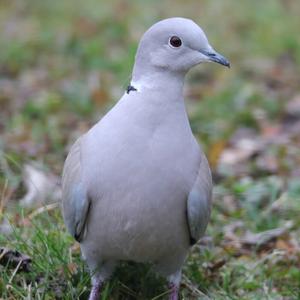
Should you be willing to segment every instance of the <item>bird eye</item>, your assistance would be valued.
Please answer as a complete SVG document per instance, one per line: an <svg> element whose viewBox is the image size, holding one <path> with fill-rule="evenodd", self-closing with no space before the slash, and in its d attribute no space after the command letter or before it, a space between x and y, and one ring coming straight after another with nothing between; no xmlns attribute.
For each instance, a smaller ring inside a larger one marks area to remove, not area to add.
<svg viewBox="0 0 300 300"><path fill-rule="evenodd" d="M169 43L172 47L176 47L177 48L181 46L182 44L182 42L180 38L176 36L172 36L169 41Z"/></svg>

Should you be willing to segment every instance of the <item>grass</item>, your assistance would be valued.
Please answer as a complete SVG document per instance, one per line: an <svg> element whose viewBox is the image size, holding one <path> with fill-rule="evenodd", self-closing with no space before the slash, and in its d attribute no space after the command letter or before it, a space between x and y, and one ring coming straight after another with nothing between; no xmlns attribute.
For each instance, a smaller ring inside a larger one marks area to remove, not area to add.
<svg viewBox="0 0 300 300"><path fill-rule="evenodd" d="M128 83L138 41L145 29L159 19L172 16L185 16L193 19L203 27L215 49L230 59L232 67L230 71L211 64L195 68L187 77L186 100L193 131L202 143L212 165L215 182L213 213L205 241L193 247L185 265L181 293L182 299L300 299L300 271L299 227L300 197L299 170L300 144L299 135L293 133L300 116L292 117L286 113L287 104L299 95L300 41L298 35L300 25L298 1L267 0L263 1L185 1L130 1L113 0L109 2L90 0L84 1L46 1L30 0L25 2L4 0L0 4L0 107L0 218L9 220L14 232L8 235L0 234L0 245L25 253L32 258L31 272L19 272L10 265L0 265L0 299L87 299L90 286L89 275L81 258L78 246L65 230L59 208L47 210L32 217L32 209L21 209L17 202L25 193L22 175L24 164L35 161L41 164L52 174L60 176L68 146L102 116L120 97ZM102 299L163 299L167 290L164 280L153 274L148 266L125 263L119 267L111 281L105 287ZM250 130L252 135L261 139L262 149L234 166L224 166L219 162L224 149L234 150L234 137L240 129ZM263 247L239 245L228 239L228 226L241 222L234 235L240 243L248 231L257 233L276 228L283 228L290 220L292 223L287 233L272 240Z"/></svg>

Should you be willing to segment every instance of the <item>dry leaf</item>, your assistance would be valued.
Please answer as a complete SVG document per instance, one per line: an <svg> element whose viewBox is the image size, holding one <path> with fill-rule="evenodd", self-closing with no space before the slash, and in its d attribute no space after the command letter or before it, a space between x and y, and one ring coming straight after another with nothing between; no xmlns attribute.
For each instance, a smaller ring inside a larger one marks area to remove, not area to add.
<svg viewBox="0 0 300 300"><path fill-rule="evenodd" d="M294 116L300 117L300 94L297 94L292 100L287 103L286 110L287 114L296 117Z"/></svg>
<svg viewBox="0 0 300 300"><path fill-rule="evenodd" d="M53 175L48 173L48 174L34 166L33 164L26 164L24 168L23 177L27 192L25 196L20 200L20 205L24 207L32 207L50 202L57 201L61 198L61 190L58 184L58 179Z"/></svg>
<svg viewBox="0 0 300 300"><path fill-rule="evenodd" d="M67 266L70 273L73 274L77 273L77 268L78 270L77 264L73 263L69 263L68 266Z"/></svg>
<svg viewBox="0 0 300 300"><path fill-rule="evenodd" d="M208 153L208 159L213 170L217 165L221 155L225 148L227 143L225 140L221 140L219 141L218 141L211 146Z"/></svg>
<svg viewBox="0 0 300 300"><path fill-rule="evenodd" d="M293 226L294 225L292 221L288 221L283 227L273 229L257 233L253 233L248 230L245 230L245 226L243 222L238 221L228 225L224 227L224 244L226 248L234 248L241 251L246 250L250 248L256 248L257 250L261 250L267 246L272 242L276 242L277 239L286 235ZM246 231L242 235L238 237L237 230Z"/></svg>
<svg viewBox="0 0 300 300"><path fill-rule="evenodd" d="M221 164L234 165L242 162L247 160L255 154L262 150L263 146L263 141L259 138L254 139L252 138L247 138L245 137L236 142L234 146L230 148L225 149L220 157L219 163Z"/></svg>
<svg viewBox="0 0 300 300"><path fill-rule="evenodd" d="M260 247L264 246L282 236L286 234L287 232L287 228L277 228L269 230L258 233L253 233L249 231L247 231L245 235L241 240L242 245L246 247Z"/></svg>

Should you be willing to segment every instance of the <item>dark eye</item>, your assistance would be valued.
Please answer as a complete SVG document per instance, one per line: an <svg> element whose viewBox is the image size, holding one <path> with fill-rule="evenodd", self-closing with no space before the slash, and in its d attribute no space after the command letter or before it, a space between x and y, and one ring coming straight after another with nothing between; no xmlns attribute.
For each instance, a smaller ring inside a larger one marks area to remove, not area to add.
<svg viewBox="0 0 300 300"><path fill-rule="evenodd" d="M177 48L181 46L182 44L182 42L180 38L176 36L172 36L169 41L170 45Z"/></svg>

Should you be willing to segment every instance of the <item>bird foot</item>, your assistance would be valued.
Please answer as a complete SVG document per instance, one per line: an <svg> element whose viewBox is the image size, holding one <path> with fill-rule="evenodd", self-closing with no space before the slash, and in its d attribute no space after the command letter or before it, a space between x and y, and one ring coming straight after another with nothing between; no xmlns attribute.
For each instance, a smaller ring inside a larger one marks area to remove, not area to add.
<svg viewBox="0 0 300 300"><path fill-rule="evenodd" d="M101 288L103 283L100 279L96 279L94 283L93 281L92 287L89 298L89 300L99 300L100 298L101 292Z"/></svg>
<svg viewBox="0 0 300 300"><path fill-rule="evenodd" d="M173 283L170 283L169 286L170 291L169 300L176 300L180 299L178 297L178 293L179 289L178 286Z"/></svg>

